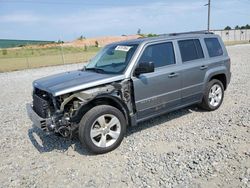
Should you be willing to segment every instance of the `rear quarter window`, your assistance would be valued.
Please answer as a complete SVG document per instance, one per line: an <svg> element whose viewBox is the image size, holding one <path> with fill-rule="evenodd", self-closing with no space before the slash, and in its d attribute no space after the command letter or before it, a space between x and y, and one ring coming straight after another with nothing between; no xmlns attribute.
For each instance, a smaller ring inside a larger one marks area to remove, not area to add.
<svg viewBox="0 0 250 188"><path fill-rule="evenodd" d="M182 40L178 41L178 43L182 59L183 62L185 62L198 59L204 58L203 50L202 49L199 39L190 39L186 40Z"/></svg>
<svg viewBox="0 0 250 188"><path fill-rule="evenodd" d="M205 43L210 57L215 57L223 55L223 50L217 38L205 38L204 41L205 39Z"/></svg>

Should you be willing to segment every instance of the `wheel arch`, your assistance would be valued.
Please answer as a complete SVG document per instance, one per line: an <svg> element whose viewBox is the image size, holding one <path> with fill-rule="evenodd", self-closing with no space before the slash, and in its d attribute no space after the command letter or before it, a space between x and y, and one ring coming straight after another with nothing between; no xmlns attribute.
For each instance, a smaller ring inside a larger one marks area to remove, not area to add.
<svg viewBox="0 0 250 188"><path fill-rule="evenodd" d="M79 123L81 119L84 115L86 113L91 109L96 106L99 105L108 105L112 106L116 108L122 112L126 120L127 125L129 125L131 124L131 120L129 115L129 111L127 106L120 98L110 95L104 95L106 94L95 97L93 100L92 100L88 102L88 103L84 105L79 109L77 115L72 120L78 123Z"/></svg>
<svg viewBox="0 0 250 188"><path fill-rule="evenodd" d="M227 72L226 68L222 66L220 67L216 67L218 68L211 69L208 71L207 72L205 76L205 80L203 89L204 93L206 88L207 83L213 79L217 79L221 81L223 83L224 89L225 90L227 89L228 81L226 72Z"/></svg>
<svg viewBox="0 0 250 188"><path fill-rule="evenodd" d="M223 73L220 74L217 74L211 77L209 81L210 81L214 79L220 80L222 83L225 91L227 87L227 79L225 74Z"/></svg>

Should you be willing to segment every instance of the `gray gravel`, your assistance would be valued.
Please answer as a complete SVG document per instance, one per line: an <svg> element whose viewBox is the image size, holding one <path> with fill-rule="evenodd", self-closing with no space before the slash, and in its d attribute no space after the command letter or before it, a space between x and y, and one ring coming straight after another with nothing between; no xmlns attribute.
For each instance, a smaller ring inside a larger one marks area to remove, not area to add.
<svg viewBox="0 0 250 188"><path fill-rule="evenodd" d="M89 153L82 147L77 139L69 140L46 134L31 127L31 123L27 117L24 104L31 101L32 80L51 74L68 70L79 68L81 65L72 65L42 68L37 69L0 74L0 106L1 126L0 149L0 187L134 187L250 187L250 63L250 45L240 45L227 47L232 61L232 71L233 75L231 83L225 94L224 103L217 111L211 112L202 111L194 106L170 113L142 123L137 127L129 129L128 133L120 147L111 153L96 156Z"/></svg>

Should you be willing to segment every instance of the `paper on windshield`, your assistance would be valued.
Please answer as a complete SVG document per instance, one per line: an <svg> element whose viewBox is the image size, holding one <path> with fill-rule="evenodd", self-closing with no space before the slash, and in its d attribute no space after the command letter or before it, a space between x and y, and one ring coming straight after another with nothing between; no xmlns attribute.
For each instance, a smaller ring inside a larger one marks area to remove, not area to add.
<svg viewBox="0 0 250 188"><path fill-rule="evenodd" d="M128 52L132 47L133 46L124 46L118 45L115 49L115 50Z"/></svg>

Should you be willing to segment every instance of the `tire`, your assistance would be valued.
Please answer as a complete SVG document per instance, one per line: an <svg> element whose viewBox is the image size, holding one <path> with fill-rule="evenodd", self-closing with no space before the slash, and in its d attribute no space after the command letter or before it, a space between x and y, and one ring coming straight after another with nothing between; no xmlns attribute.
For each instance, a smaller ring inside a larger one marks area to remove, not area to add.
<svg viewBox="0 0 250 188"><path fill-rule="evenodd" d="M202 102L200 105L200 107L204 109L209 111L213 111L219 108L223 101L224 97L224 87L221 81L216 79L213 79L208 83L206 88L205 91ZM220 91L222 92L219 92Z"/></svg>
<svg viewBox="0 0 250 188"><path fill-rule="evenodd" d="M79 138L82 144L86 146L88 150L96 154L101 154L109 152L115 149L119 146L123 139L126 131L126 121L124 116L122 112L116 108L112 106L106 105L100 105L94 107L87 112L82 118L79 125Z"/></svg>

